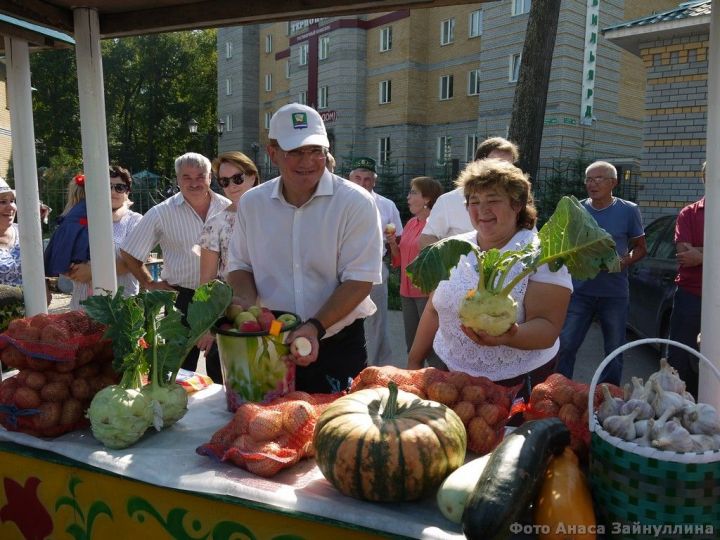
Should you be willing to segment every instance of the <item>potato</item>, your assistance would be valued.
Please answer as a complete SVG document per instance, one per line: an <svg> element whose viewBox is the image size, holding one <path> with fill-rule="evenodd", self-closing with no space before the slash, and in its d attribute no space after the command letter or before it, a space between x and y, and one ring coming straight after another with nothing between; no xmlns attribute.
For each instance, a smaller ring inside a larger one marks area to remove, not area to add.
<svg viewBox="0 0 720 540"><path fill-rule="evenodd" d="M566 403L560 407L558 412L558 416L566 425L571 426L577 425L580 421L581 413L577 407L572 403Z"/></svg>
<svg viewBox="0 0 720 540"><path fill-rule="evenodd" d="M16 377L11 377L6 379L0 383L0 404L6 404L8 405L14 403L14 395L19 385Z"/></svg>
<svg viewBox="0 0 720 540"><path fill-rule="evenodd" d="M270 440L280 435L283 426L282 415L279 411L271 410L262 410L255 415L249 423L248 431L254 440L259 441L265 441Z"/></svg>
<svg viewBox="0 0 720 540"><path fill-rule="evenodd" d="M483 418L489 426L496 426L506 420L509 412L501 406L491 403L485 403L477 406L477 416Z"/></svg>
<svg viewBox="0 0 720 540"><path fill-rule="evenodd" d="M457 372L449 372L446 377L445 382L449 383L456 387L460 391L467 385L471 384L471 376L463 372L455 371Z"/></svg>
<svg viewBox="0 0 720 540"><path fill-rule="evenodd" d="M462 421L464 425L467 425L471 419L475 416L475 405L468 401L460 401L453 406L453 411L459 416Z"/></svg>
<svg viewBox="0 0 720 540"><path fill-rule="evenodd" d="M581 411L587 409L588 405L589 389L584 385L577 388L575 393L573 397L573 404Z"/></svg>
<svg viewBox="0 0 720 540"><path fill-rule="evenodd" d="M239 434L242 433L247 433L249 428L250 422L263 408L253 403L245 403L236 410L233 418L231 421L234 431Z"/></svg>
<svg viewBox="0 0 720 540"><path fill-rule="evenodd" d="M51 320L50 315L43 313L35 315L29 319L29 326L40 330L48 324Z"/></svg>
<svg viewBox="0 0 720 540"><path fill-rule="evenodd" d="M481 386L477 385L468 385L463 388L461 392L462 400L472 402L470 403L476 404L483 403L486 399L486 393L485 389Z"/></svg>
<svg viewBox="0 0 720 540"><path fill-rule="evenodd" d="M13 398L16 406L20 409L32 409L40 407L42 401L38 392L30 387L22 386L15 391Z"/></svg>
<svg viewBox="0 0 720 540"><path fill-rule="evenodd" d="M45 359L35 358L28 356L27 359L27 366L33 370L38 371L46 371L55 369L55 362L50 361Z"/></svg>
<svg viewBox="0 0 720 540"><path fill-rule="evenodd" d="M480 417L477 416L471 419L467 427L468 437L468 448L472 451L482 455L492 450L497 443L498 439L498 434Z"/></svg>
<svg viewBox="0 0 720 540"><path fill-rule="evenodd" d="M83 418L83 414L84 412L82 403L78 399L72 398L67 398L62 404L61 414L59 423L62 425L77 425Z"/></svg>
<svg viewBox="0 0 720 540"><path fill-rule="evenodd" d="M27 356L13 346L9 346L3 350L0 356L0 360L4 365L21 370L27 368Z"/></svg>
<svg viewBox="0 0 720 540"><path fill-rule="evenodd" d="M210 440L210 444L217 444L226 447L232 446L233 441L239 436L233 429L231 424L228 424L214 433Z"/></svg>
<svg viewBox="0 0 720 540"><path fill-rule="evenodd" d="M86 379L98 375L100 372L100 366L95 363L91 363L78 367L73 373L73 377L76 379Z"/></svg>
<svg viewBox="0 0 720 540"><path fill-rule="evenodd" d="M458 389L451 383L441 381L437 381L427 386L427 395L429 399L443 404L451 407L458 399L459 395Z"/></svg>
<svg viewBox="0 0 720 540"><path fill-rule="evenodd" d="M62 411L62 405L58 402L43 402L39 407L40 413L33 416L33 418L36 429L41 430L45 430L57 426L59 423Z"/></svg>
<svg viewBox="0 0 720 540"><path fill-rule="evenodd" d="M73 381L75 379L72 373L61 373L50 371L45 373L47 378L48 382L61 382L69 386Z"/></svg>
<svg viewBox="0 0 720 540"><path fill-rule="evenodd" d="M40 395L43 401L52 402L57 402L59 403L65 401L70 395L69 386L62 381L48 382L40 391Z"/></svg>
<svg viewBox="0 0 720 540"><path fill-rule="evenodd" d="M42 372L33 371L29 371L25 380L25 385L36 390L40 390L47 383L47 379L46 375Z"/></svg>
<svg viewBox="0 0 720 540"><path fill-rule="evenodd" d="M309 420L315 419L315 411L313 406L304 401L295 400L283 404L282 419L282 426L287 432L293 434L300 430Z"/></svg>
<svg viewBox="0 0 720 540"><path fill-rule="evenodd" d="M245 466L248 471L259 476L266 477L274 476L276 474L283 468L284 463L268 458L262 458L258 460L246 461Z"/></svg>
<svg viewBox="0 0 720 540"><path fill-rule="evenodd" d="M79 400L86 400L90 399L91 395L90 386L86 379L76 379L72 381L70 387L70 391L73 397Z"/></svg>

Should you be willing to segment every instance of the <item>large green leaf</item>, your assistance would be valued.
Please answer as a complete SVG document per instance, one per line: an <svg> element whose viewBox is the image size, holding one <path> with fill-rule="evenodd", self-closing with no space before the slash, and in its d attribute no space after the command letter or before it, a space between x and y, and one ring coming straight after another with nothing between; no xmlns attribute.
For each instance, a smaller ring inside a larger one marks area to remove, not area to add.
<svg viewBox="0 0 720 540"><path fill-rule="evenodd" d="M461 256L477 250L476 246L469 242L454 238L446 238L422 249L414 261L407 266L407 273L413 284L425 293L430 293L435 289L440 281L448 279L450 274L450 270L456 266Z"/></svg>
<svg viewBox="0 0 720 540"><path fill-rule="evenodd" d="M561 198L553 214L538 233L542 252L539 262L549 264L551 270L556 271L564 264L575 279L585 280L594 278L600 271L620 272L620 262L615 249L615 243L610 234L597 225L596 221L577 199L571 196Z"/></svg>

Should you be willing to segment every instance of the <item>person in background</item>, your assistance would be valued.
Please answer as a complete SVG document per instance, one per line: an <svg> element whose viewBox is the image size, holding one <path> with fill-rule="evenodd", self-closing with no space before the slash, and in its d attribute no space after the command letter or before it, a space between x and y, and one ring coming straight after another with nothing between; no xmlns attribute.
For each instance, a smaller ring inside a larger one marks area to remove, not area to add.
<svg viewBox="0 0 720 540"><path fill-rule="evenodd" d="M57 225L44 252L45 275L51 277L58 276L71 284L71 298L70 309L74 310L81 309L79 299L92 295L92 289L91 284L80 281L72 280L69 275L72 269L73 265L89 263L90 259L88 224L85 196L85 174L77 174L68 182L66 205L57 220Z"/></svg>
<svg viewBox="0 0 720 540"><path fill-rule="evenodd" d="M419 239L420 249L437 241L444 238L474 230L465 205L465 197L459 187L440 196L433 208ZM514 164L519 158L519 150L515 144L501 137L492 137L479 144L475 153L474 160L489 158L502 159Z"/></svg>
<svg viewBox="0 0 720 540"><path fill-rule="evenodd" d="M410 183L410 189L407 196L408 208L413 217L406 222L399 244L394 233L385 231L385 237L391 253L392 266L400 268L400 292L406 345L409 352L415 337L418 324L429 297L411 283L406 271L407 266L415 259L419 252L418 238L422 231L435 202L442 193L442 185L435 179L426 176L413 178ZM430 366L443 368L439 359L433 353L428 361Z"/></svg>
<svg viewBox="0 0 720 540"><path fill-rule="evenodd" d="M259 174L256 166L250 158L241 152L234 151L220 154L212 163L212 171L224 194L232 202L224 210L208 218L202 230L199 243L201 249L200 258L200 285L218 278L226 281L228 252L230 242L237 215L237 206L240 199L249 189L259 184ZM203 351L209 350L215 340L209 332L198 341L197 347Z"/></svg>
<svg viewBox="0 0 720 540"><path fill-rule="evenodd" d="M333 155L329 152L327 153L326 162L326 168L333 174L336 167L336 161Z"/></svg>
<svg viewBox="0 0 720 540"><path fill-rule="evenodd" d="M383 260L382 267L382 283L373 286L370 297L377 308L375 314L366 318L364 323L368 354L368 364L379 366L390 364L392 360L392 351L389 338L387 321L388 299L388 291L387 280L390 272L387 265ZM366 189L374 199L379 213L380 225L386 237L393 236L397 237L403 235L403 230L399 212L394 202L374 191L377 179L375 159L366 157L360 157L353 160L352 167L348 180Z"/></svg>
<svg viewBox="0 0 720 540"><path fill-rule="evenodd" d="M184 314L183 323L187 314L187 309L195 290L200 284L200 248L197 243L207 220L231 204L229 199L210 190L210 162L205 156L195 153L185 153L175 160L176 177L180 191L148 211L121 245L121 253L129 269L143 288L150 290L173 290L178 292L175 306ZM161 248L164 262L160 281L154 281L144 263L150 252L157 244ZM223 380L216 346L212 347L205 357L207 374L218 384ZM200 351L195 346L182 365L184 369L195 371Z"/></svg>
<svg viewBox="0 0 720 540"><path fill-rule="evenodd" d="M362 318L373 313L375 307L369 297L373 283L381 283L382 236L375 201L367 191L329 172L326 168L326 155L329 143L324 123L315 109L295 102L282 107L271 117L267 152L281 175L251 190L240 200L237 220L230 247L228 282L232 285L235 294L234 303L246 308L259 302L268 309L295 312L304 322L288 336L288 343L302 336L311 342L311 353L305 356L290 355L287 359L296 363L296 388L303 391L328 393L345 387L366 365L367 356Z"/></svg>
<svg viewBox="0 0 720 540"><path fill-rule="evenodd" d="M588 166L585 173L585 184L589 197L581 202L600 227L611 235L616 245L616 250L621 262L621 272L600 272L593 280L573 280L574 290L560 339L560 349L558 356L557 372L572 379L577 352L582 344L594 318L599 319L603 335L604 351L606 356L624 343L625 339L629 299L629 289L627 268L644 257L647 252L642 220L639 209L635 203L613 196L612 191L618 184L616 168L611 164L603 161L596 161ZM617 355L605 369L599 381L619 385L622 373L622 355Z"/></svg>
<svg viewBox="0 0 720 540"><path fill-rule="evenodd" d="M545 264L523 279L512 289L511 295L518 304L517 323L500 336L479 333L463 326L457 313L468 291L477 287L478 275L476 256L472 253L462 257L447 280L441 281L430 297L421 318L408 359L408 369L420 369L433 349L451 371L460 371L475 376L484 376L503 386L522 385L518 397L528 398L532 387L546 379L553 371L560 333L572 290L572 281L565 265L554 273ZM457 237L476 244L482 251L519 249L538 239L535 229L536 214L529 181L521 170L505 160L485 159L469 163L456 182L463 191L474 230ZM516 263L507 279L523 271L522 265Z"/></svg>
<svg viewBox="0 0 720 540"><path fill-rule="evenodd" d="M115 247L117 281L118 287L123 287L124 296L132 296L139 292L139 282L129 271L120 253L120 246L129 233L134 229L142 218L142 214L129 210L133 203L129 198L132 187L132 177L127 169L117 166L111 166L109 170L113 231L113 243ZM84 262L72 263L67 274L70 279L80 286L74 287L70 306L80 306L80 302L93 294L91 262Z"/></svg>
<svg viewBox="0 0 720 540"><path fill-rule="evenodd" d="M0 284L22 287L22 276L19 234L18 226L15 222L17 211L15 192L1 176L0 179Z"/></svg>
<svg viewBox="0 0 720 540"><path fill-rule="evenodd" d="M677 288L674 295L670 323L670 338L698 350L698 337L701 327L702 287L704 232L704 220L705 200L703 195L698 201L682 208L677 218L674 236L677 251L678 271L675 281ZM698 387L698 361L697 357L677 347L669 347L668 361L678 372L679 377L686 383L686 389L697 399ZM702 164L702 182L705 183L706 162Z"/></svg>

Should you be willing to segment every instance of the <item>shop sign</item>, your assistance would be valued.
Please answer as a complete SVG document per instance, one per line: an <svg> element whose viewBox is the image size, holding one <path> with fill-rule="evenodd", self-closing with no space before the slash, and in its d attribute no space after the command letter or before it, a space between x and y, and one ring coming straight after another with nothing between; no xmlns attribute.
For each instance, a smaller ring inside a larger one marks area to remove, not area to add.
<svg viewBox="0 0 720 540"><path fill-rule="evenodd" d="M596 60L599 31L599 24L600 0L587 0L586 25L583 63L581 105L580 114L580 123L584 125L591 125L594 119L594 90L596 74Z"/></svg>
<svg viewBox="0 0 720 540"><path fill-rule="evenodd" d="M324 123L334 122L336 120L337 116L337 111L333 110L329 110L331 111L319 111L319 113Z"/></svg>

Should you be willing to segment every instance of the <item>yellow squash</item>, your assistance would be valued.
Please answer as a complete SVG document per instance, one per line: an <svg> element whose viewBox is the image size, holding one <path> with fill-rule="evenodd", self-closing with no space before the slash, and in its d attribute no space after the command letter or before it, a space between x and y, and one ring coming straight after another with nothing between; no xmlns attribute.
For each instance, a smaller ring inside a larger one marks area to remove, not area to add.
<svg viewBox="0 0 720 540"><path fill-rule="evenodd" d="M546 471L539 495L534 506L534 521L536 526L541 526L541 532L538 536L538 540L596 540L596 521L591 494L586 480L579 467L577 455L568 447L562 454L553 458Z"/></svg>

